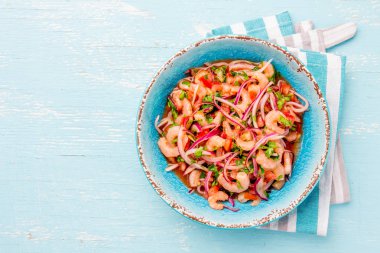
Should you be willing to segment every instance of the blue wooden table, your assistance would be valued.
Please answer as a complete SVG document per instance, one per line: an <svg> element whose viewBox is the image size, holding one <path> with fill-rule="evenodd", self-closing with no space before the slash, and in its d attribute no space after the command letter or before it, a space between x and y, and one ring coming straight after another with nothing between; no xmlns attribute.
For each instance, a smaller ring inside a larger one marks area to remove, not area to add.
<svg viewBox="0 0 380 253"><path fill-rule="evenodd" d="M360 1L350 0L284 1L235 1L229 0L207 1L136 1L0 1L0 247L0 252L166 252L291 252L380 252L379 181L380 97L380 46L380 2L376 0ZM140 167L135 148L135 124L137 108L142 94L155 72L177 50L203 37L202 33L210 28L260 16L274 14L288 9L295 20L313 19L318 27L326 27L349 21L357 22L360 31L354 39L331 50L348 57L347 80L344 98L341 131L344 154L352 192L352 203L332 207L328 237L324 238L305 234L291 234L252 229L236 231L210 228L185 219L167 206L151 188Z"/></svg>

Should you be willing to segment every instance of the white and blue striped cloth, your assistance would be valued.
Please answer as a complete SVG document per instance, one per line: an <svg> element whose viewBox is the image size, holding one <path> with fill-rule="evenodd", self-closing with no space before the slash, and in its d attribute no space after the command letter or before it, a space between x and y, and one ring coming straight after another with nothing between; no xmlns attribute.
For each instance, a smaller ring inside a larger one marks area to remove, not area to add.
<svg viewBox="0 0 380 253"><path fill-rule="evenodd" d="M313 23L307 20L294 25L288 11L272 16L264 17L214 29L206 35L209 37L213 36L234 34L239 35L247 35L271 41L284 46L304 63L318 82L328 102L331 120L331 147L326 168L317 187L299 207L290 214L263 227L267 229L291 232L301 232L312 233L323 236L327 234L330 207L330 203L344 203L350 200L349 190L341 152L340 143L337 138L339 114L344 85L346 57L332 54L322 53L329 47L336 45L353 36L356 31L356 25L351 23L324 30L313 30Z"/></svg>

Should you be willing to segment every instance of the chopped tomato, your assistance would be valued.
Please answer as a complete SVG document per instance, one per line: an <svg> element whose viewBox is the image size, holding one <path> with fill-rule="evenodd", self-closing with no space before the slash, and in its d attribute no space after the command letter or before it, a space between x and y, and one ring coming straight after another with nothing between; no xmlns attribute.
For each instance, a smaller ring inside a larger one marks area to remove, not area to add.
<svg viewBox="0 0 380 253"><path fill-rule="evenodd" d="M284 95L288 95L291 88L291 87L287 82L283 81L281 81L280 85L280 89L281 93L286 94Z"/></svg>
<svg viewBox="0 0 380 253"><path fill-rule="evenodd" d="M232 138L228 137L227 138L225 141L224 148L226 152L229 152L231 150L232 146Z"/></svg>
<svg viewBox="0 0 380 253"><path fill-rule="evenodd" d="M219 190L219 186L213 186L209 189L208 194L210 196L211 196L218 192Z"/></svg>
<svg viewBox="0 0 380 253"><path fill-rule="evenodd" d="M222 138L226 139L227 138L227 134L224 132L222 132L221 135Z"/></svg>
<svg viewBox="0 0 380 253"><path fill-rule="evenodd" d="M275 180L276 179L276 175L271 171L265 171L264 176L265 180L268 182L272 180Z"/></svg>
<svg viewBox="0 0 380 253"><path fill-rule="evenodd" d="M209 133L210 130L209 129L205 129L203 130L197 134L197 138L200 138L204 136Z"/></svg>
<svg viewBox="0 0 380 253"><path fill-rule="evenodd" d="M203 75L202 78L201 76L199 80L200 80L204 85L205 86L209 88L212 88L213 84L213 82L211 80L203 78L205 77Z"/></svg>
<svg viewBox="0 0 380 253"><path fill-rule="evenodd" d="M258 200L259 198L257 195L247 192L244 193L244 198L250 200Z"/></svg>
<svg viewBox="0 0 380 253"><path fill-rule="evenodd" d="M187 117L183 117L181 121L181 125L183 126L187 126L186 125L189 119L188 115Z"/></svg>
<svg viewBox="0 0 380 253"><path fill-rule="evenodd" d="M295 120L294 116L289 113L290 112L284 111L283 113L286 117L288 119L292 121L293 124Z"/></svg>

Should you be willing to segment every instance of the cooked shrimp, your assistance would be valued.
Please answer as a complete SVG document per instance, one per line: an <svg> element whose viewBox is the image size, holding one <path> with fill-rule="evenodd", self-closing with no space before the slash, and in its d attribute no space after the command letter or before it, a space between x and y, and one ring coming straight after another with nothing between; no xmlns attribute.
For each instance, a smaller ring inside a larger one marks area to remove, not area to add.
<svg viewBox="0 0 380 253"><path fill-rule="evenodd" d="M181 126L173 126L172 128L171 126L167 132L166 137L167 140L170 144L177 145L175 144L177 140L180 127ZM183 134L182 141L184 146L185 145L187 144L188 138L186 134Z"/></svg>
<svg viewBox="0 0 380 253"><path fill-rule="evenodd" d="M208 80L212 81L213 76L209 71L205 70L199 70L195 75L194 79L194 83L203 85L202 78Z"/></svg>
<svg viewBox="0 0 380 253"><path fill-rule="evenodd" d="M234 130L232 129L230 124L229 121L223 121L222 125L223 127L223 131L227 136L231 138L235 138L237 135L238 132L235 128Z"/></svg>
<svg viewBox="0 0 380 253"><path fill-rule="evenodd" d="M213 151L224 146L225 142L225 139L222 138L216 135L212 137L207 141L205 146L206 150L211 151Z"/></svg>
<svg viewBox="0 0 380 253"><path fill-rule="evenodd" d="M158 142L158 145L161 151L164 155L165 156L169 158L170 157L175 157L179 156L179 152L177 146L170 143L168 141L165 137L161 137Z"/></svg>
<svg viewBox="0 0 380 253"><path fill-rule="evenodd" d="M204 126L208 124L204 113L203 111L197 111L194 115L194 120L195 120L202 126Z"/></svg>
<svg viewBox="0 0 380 253"><path fill-rule="evenodd" d="M222 121L223 115L222 113L218 111L215 116L212 122L212 123L216 125L220 125Z"/></svg>
<svg viewBox="0 0 380 253"><path fill-rule="evenodd" d="M193 112L192 110L192 106L188 99L184 98L183 101L183 105L182 112L184 117L191 116Z"/></svg>
<svg viewBox="0 0 380 253"><path fill-rule="evenodd" d="M235 95L238 93L240 86L231 85L227 84L223 84L222 87L222 94L226 96L230 96Z"/></svg>
<svg viewBox="0 0 380 253"><path fill-rule="evenodd" d="M244 172L238 172L236 176L236 182L230 182L232 183L227 182L223 175L221 173L218 178L219 179L217 179L220 185L225 189L231 192L239 193L244 191L248 189L250 182L249 176Z"/></svg>
<svg viewBox="0 0 380 253"><path fill-rule="evenodd" d="M239 193L237 198L239 202L244 203L248 201L249 200L245 198L245 192L240 192L242 193Z"/></svg>
<svg viewBox="0 0 380 253"><path fill-rule="evenodd" d="M236 144L242 149L246 151L250 151L254 146L256 142L252 135L250 131L245 131L245 132L236 138Z"/></svg>
<svg viewBox="0 0 380 253"><path fill-rule="evenodd" d="M183 102L180 98L180 95L182 91L178 89L176 89L172 92L171 97L173 102L175 106L179 113L181 111L183 106Z"/></svg>
<svg viewBox="0 0 380 253"><path fill-rule="evenodd" d="M292 168L292 166L293 154L289 152L285 152L283 157L284 161L284 166L285 174L287 175L291 174Z"/></svg>
<svg viewBox="0 0 380 253"><path fill-rule="evenodd" d="M255 100L256 97L260 91L261 90L259 85L257 84L252 84L248 86L248 92L249 96L252 101Z"/></svg>
<svg viewBox="0 0 380 253"><path fill-rule="evenodd" d="M288 133L289 134L285 136L285 139L290 142L292 142L296 141L298 136L297 132L291 131Z"/></svg>
<svg viewBox="0 0 380 253"><path fill-rule="evenodd" d="M254 75L253 73L252 78L256 79L258 82L258 86L259 84L260 89L264 89L264 88L269 82L269 81L266 75L263 74L259 72L254 72Z"/></svg>
<svg viewBox="0 0 380 253"><path fill-rule="evenodd" d="M263 72L267 78L271 78L274 75L275 71L274 73L274 68L272 64L269 63L267 67L263 70ZM262 66L264 66L268 63L264 61L263 63L262 61Z"/></svg>
<svg viewBox="0 0 380 253"><path fill-rule="evenodd" d="M241 103L240 103L236 106L244 112L249 106L252 102L252 100L250 98L248 91L247 91L244 89L243 88L241 95Z"/></svg>
<svg viewBox="0 0 380 253"><path fill-rule="evenodd" d="M224 205L218 202L226 201L228 199L228 195L224 192L223 191L219 191L217 192L209 197L208 196L208 200L210 207L216 210L222 210L224 207Z"/></svg>
<svg viewBox="0 0 380 253"><path fill-rule="evenodd" d="M261 165L264 169L271 170L276 168L281 162L279 159L277 160L269 158L267 158L263 150L259 150L257 154L256 159L257 163Z"/></svg>
<svg viewBox="0 0 380 253"><path fill-rule="evenodd" d="M196 186L200 185L200 179L201 171L199 170L194 170L190 173L189 178L189 183L190 187L198 187Z"/></svg>
<svg viewBox="0 0 380 253"><path fill-rule="evenodd" d="M268 113L265 118L265 123L267 127L275 132L280 134L284 134L285 133L285 129L281 128L278 124L280 120L280 117L282 117L282 113L279 111L275 111L273 110Z"/></svg>

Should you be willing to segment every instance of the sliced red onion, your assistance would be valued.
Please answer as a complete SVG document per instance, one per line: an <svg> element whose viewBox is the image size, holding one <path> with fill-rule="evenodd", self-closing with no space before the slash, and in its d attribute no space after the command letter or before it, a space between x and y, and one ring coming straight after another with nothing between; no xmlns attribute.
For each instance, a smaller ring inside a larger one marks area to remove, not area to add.
<svg viewBox="0 0 380 253"><path fill-rule="evenodd" d="M205 189L205 193L208 193L209 189L209 183L212 173L212 171L208 171L205 178L204 185Z"/></svg>
<svg viewBox="0 0 380 253"><path fill-rule="evenodd" d="M169 166L164 170L168 172L173 170L177 168L179 165L180 164L173 164Z"/></svg>
<svg viewBox="0 0 380 253"><path fill-rule="evenodd" d="M274 59L271 59L267 61L265 65L261 68L258 70L254 72L257 72L262 73L269 65L272 61Z"/></svg>
<svg viewBox="0 0 380 253"><path fill-rule="evenodd" d="M231 207L224 205L224 209L225 208L229 210L234 212L238 212L240 209L232 207Z"/></svg>
<svg viewBox="0 0 380 253"><path fill-rule="evenodd" d="M159 134L162 134L162 132L160 128L159 130L158 123L160 116L158 115L155 120L155 124L154 124L156 129Z"/></svg>
<svg viewBox="0 0 380 253"><path fill-rule="evenodd" d="M278 134L276 133L271 133L265 136L257 142L253 148L251 150L248 155L246 159L246 165L248 168L249 163L250 162L248 162L251 157L261 145L263 145L270 139L278 136Z"/></svg>
<svg viewBox="0 0 380 253"><path fill-rule="evenodd" d="M265 93L265 96L264 94L260 102L260 110L262 119L265 119L265 105L269 97L269 94L267 93Z"/></svg>
<svg viewBox="0 0 380 253"><path fill-rule="evenodd" d="M275 180L273 180L269 181L269 182L265 184L264 190L266 191L268 188L269 190L269 188L273 183Z"/></svg>
<svg viewBox="0 0 380 253"><path fill-rule="evenodd" d="M230 62L228 67L229 71L244 69L248 69L250 70L254 68L256 66L255 63L249 61L241 60L236 60L238 61L234 61Z"/></svg>
<svg viewBox="0 0 380 253"><path fill-rule="evenodd" d="M196 84L194 91L193 98L192 99L192 103L190 104L194 105L196 99L197 93L199 86L199 84Z"/></svg>
<svg viewBox="0 0 380 253"><path fill-rule="evenodd" d="M214 104L221 113L227 118L235 124L236 124L243 128L243 129L247 128L243 125L238 121L231 116L226 112L218 105L217 104L215 100L214 99Z"/></svg>
<svg viewBox="0 0 380 253"><path fill-rule="evenodd" d="M250 79L246 81L245 81L240 87L236 95L235 102L234 100L234 105L237 105L240 98L241 94L243 90L246 85L254 80L255 79Z"/></svg>
<svg viewBox="0 0 380 253"><path fill-rule="evenodd" d="M224 166L223 171L223 176L227 182L231 183L231 181L228 177L227 172L228 167L233 158L237 156L238 154L239 153L235 153L229 157Z"/></svg>
<svg viewBox="0 0 380 253"><path fill-rule="evenodd" d="M232 153L230 152L228 153L227 153L221 156L218 157L206 156L202 158L207 162L216 163L221 161L229 157Z"/></svg>
<svg viewBox="0 0 380 253"><path fill-rule="evenodd" d="M306 111L308 109L308 105L306 106L301 105L295 102L288 102L284 105L287 105L291 106L293 111L297 113L301 113Z"/></svg>
<svg viewBox="0 0 380 253"><path fill-rule="evenodd" d="M257 105L263 95L267 90L273 83L274 82L269 82L264 88L263 90L260 90L252 104L247 108L243 115L243 120L247 120L249 113L252 109L252 113L253 115L253 111L252 108L256 105L257 108ZM256 109L254 112L255 115L256 111Z"/></svg>
<svg viewBox="0 0 380 253"><path fill-rule="evenodd" d="M216 127L208 133L197 140L191 145L189 149L191 149L198 145L200 143L207 140L212 137L218 134L219 134L220 130L219 131L218 127Z"/></svg>
<svg viewBox="0 0 380 253"><path fill-rule="evenodd" d="M230 64L226 62L219 62L215 63L207 62L203 64L210 68L211 67L216 66L214 67L227 66Z"/></svg>
<svg viewBox="0 0 380 253"><path fill-rule="evenodd" d="M200 185L198 187L197 185L197 189L196 187L198 193L203 194L201 195L205 194L204 186Z"/></svg>
<svg viewBox="0 0 380 253"><path fill-rule="evenodd" d="M202 129L201 125L197 122L194 122L193 124L197 129L199 131L199 133Z"/></svg>
<svg viewBox="0 0 380 253"><path fill-rule="evenodd" d="M197 150L196 148L193 148L188 150L184 153L187 155L187 156L195 153ZM202 152L202 156L204 155L208 155L208 156L212 155L212 153L208 151L203 150Z"/></svg>
<svg viewBox="0 0 380 253"><path fill-rule="evenodd" d="M298 104L293 102L287 102L291 105L298 106L301 108L299 109L293 108L294 112L298 112L299 113L303 112L307 110L309 106L309 102L302 96L298 93L294 91L292 91L295 95L299 97L305 104L304 106Z"/></svg>
<svg viewBox="0 0 380 253"><path fill-rule="evenodd" d="M232 206L233 208L235 206L235 202L233 198L229 197L228 200L229 202Z"/></svg>
<svg viewBox="0 0 380 253"><path fill-rule="evenodd" d="M256 178L258 175L258 165L256 159L252 157L253 167L254 169L253 174Z"/></svg>
<svg viewBox="0 0 380 253"><path fill-rule="evenodd" d="M214 128L218 125L214 124L210 124L205 126L204 127L203 125L202 130L212 128Z"/></svg>
<svg viewBox="0 0 380 253"><path fill-rule="evenodd" d="M216 97L214 97L214 100L216 100L225 104L231 107L235 110L236 114L237 112L240 118L242 115L241 109L239 108L234 104L230 102L229 101L222 98Z"/></svg>
<svg viewBox="0 0 380 253"><path fill-rule="evenodd" d="M186 155L184 149L182 141L183 129L182 125L181 127L180 125L177 140L177 145L179 152L181 156L187 164L191 165L192 163L191 159Z"/></svg>
<svg viewBox="0 0 380 253"><path fill-rule="evenodd" d="M195 169L199 169L204 171L207 172L208 172L208 169L205 167L201 165L205 162L203 161L199 161L196 163L194 163L187 168L184 172L184 175L186 175L190 173Z"/></svg>
<svg viewBox="0 0 380 253"><path fill-rule="evenodd" d="M270 103L273 110L278 110L277 103L277 99L273 93L269 93Z"/></svg>
<svg viewBox="0 0 380 253"><path fill-rule="evenodd" d="M266 196L264 187L264 183L265 183L263 179L264 178L259 177L254 184L254 189L256 193L262 200L266 200L267 202L268 198Z"/></svg>

